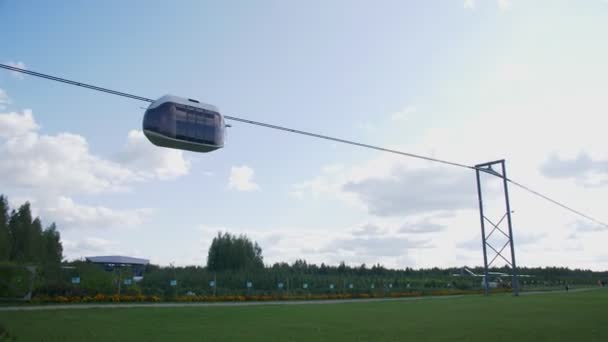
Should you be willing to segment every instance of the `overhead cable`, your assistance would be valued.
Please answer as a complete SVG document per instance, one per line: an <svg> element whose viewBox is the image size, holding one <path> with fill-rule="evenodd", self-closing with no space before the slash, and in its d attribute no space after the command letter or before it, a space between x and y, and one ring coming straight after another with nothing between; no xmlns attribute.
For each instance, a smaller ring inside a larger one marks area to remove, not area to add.
<svg viewBox="0 0 608 342"><path fill-rule="evenodd" d="M498 173L489 171L485 168L479 168L461 163L455 162L387 148L363 143L300 130L232 116L225 115L225 119L244 123L273 129L307 136L332 141L404 156L419 159L451 166L480 171L501 178L505 178ZM0 68L46 79L94 90L141 101L152 103L154 100L144 97L114 90L41 73L5 64L0 64ZM545 195L507 177L506 180L516 186L533 194L558 206L604 227L608 227L608 225Z"/></svg>

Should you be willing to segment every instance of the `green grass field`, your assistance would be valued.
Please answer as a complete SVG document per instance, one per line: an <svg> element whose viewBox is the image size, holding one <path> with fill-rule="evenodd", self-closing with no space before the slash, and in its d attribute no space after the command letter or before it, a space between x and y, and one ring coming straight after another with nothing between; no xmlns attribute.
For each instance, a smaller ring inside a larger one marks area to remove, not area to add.
<svg viewBox="0 0 608 342"><path fill-rule="evenodd" d="M585 292L556 293L524 296L517 298L507 295L497 295L487 298L480 296L386 302L272 306L173 308L135 308L0 312L0 322L19 341L264 341L536 341L608 341L608 290L594 290Z"/></svg>

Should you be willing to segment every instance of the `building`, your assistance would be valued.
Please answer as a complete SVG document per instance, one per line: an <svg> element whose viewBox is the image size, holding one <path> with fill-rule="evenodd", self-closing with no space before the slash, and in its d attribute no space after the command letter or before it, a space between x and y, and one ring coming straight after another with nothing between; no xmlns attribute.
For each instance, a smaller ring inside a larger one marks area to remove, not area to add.
<svg viewBox="0 0 608 342"><path fill-rule="evenodd" d="M147 259L138 258L126 256L92 256L84 258L88 262L101 265L108 271L113 271L117 268L130 268L133 273L133 279L136 281L143 279L143 275L146 267L149 263L149 260Z"/></svg>

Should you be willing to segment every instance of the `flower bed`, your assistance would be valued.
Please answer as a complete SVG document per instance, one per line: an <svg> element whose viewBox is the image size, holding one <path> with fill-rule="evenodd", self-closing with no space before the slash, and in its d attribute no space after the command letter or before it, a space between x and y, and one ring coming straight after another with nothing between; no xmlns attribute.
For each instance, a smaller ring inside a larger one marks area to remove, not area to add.
<svg viewBox="0 0 608 342"><path fill-rule="evenodd" d="M233 302L258 301L325 300L354 299L381 298L399 298L410 297L433 296L465 295L470 294L482 294L483 290L447 290L417 291L378 293L346 293L324 294L315 295L311 294L305 295L290 295L284 294L271 296L267 295L255 295L247 296L239 295L217 296L203 296L189 295L163 298L158 296L130 295L110 295L98 294L94 296L36 296L29 302L34 304L47 303L115 303L124 302L128 303L137 302ZM511 292L511 289L493 289L492 293L498 293Z"/></svg>

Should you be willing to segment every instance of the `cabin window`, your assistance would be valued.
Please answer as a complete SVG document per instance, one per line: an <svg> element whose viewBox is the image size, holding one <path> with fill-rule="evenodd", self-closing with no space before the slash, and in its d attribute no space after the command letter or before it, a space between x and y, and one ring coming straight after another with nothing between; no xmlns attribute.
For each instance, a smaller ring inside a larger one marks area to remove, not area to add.
<svg viewBox="0 0 608 342"><path fill-rule="evenodd" d="M179 140L211 145L223 145L223 121L218 113L204 109L180 104L170 103L166 103L158 107L147 111L144 122L144 129L159 133L171 138L175 138Z"/></svg>

